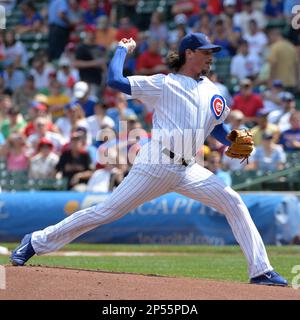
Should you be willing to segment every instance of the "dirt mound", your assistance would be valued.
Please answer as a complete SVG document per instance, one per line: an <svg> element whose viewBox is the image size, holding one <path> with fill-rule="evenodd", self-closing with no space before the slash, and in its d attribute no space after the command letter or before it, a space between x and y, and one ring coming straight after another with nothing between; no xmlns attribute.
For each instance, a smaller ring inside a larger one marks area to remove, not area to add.
<svg viewBox="0 0 300 320"><path fill-rule="evenodd" d="M25 267L18 267L6 266L6 290L0 290L0 300L5 299L29 299L40 300L44 299L57 300L81 299L114 300L124 299L125 300L153 300L168 300L172 299L189 300L218 299L232 300L235 299L265 299L269 300L276 299L295 299L300 300L300 290L295 290L291 288L284 288L252 285L232 282L184 278L164 277L147 275L143 275L83 270L31 266Z"/></svg>

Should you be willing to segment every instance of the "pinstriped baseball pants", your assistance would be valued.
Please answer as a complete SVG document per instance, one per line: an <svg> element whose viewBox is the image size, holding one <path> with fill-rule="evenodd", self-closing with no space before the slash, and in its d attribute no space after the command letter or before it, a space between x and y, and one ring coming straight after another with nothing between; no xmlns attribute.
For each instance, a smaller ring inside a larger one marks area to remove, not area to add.
<svg viewBox="0 0 300 320"><path fill-rule="evenodd" d="M39 255L54 251L69 243L84 233L101 225L109 223L120 218L130 211L142 204L168 192L176 192L214 208L225 215L234 235L242 250L248 262L248 272L250 277L254 277L265 272L273 269L269 262L263 242L251 218L248 210L239 195L208 170L197 164L193 164L187 167L176 164L161 165L157 164L135 164L129 174L107 199L102 203L76 212L60 222L43 230L34 232L32 236L32 244L35 252Z"/></svg>

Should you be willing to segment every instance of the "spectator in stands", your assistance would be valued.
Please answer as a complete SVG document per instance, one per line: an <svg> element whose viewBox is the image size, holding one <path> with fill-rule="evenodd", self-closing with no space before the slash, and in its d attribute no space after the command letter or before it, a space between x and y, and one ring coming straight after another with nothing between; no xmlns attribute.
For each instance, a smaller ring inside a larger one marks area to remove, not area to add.
<svg viewBox="0 0 300 320"><path fill-rule="evenodd" d="M96 44L102 46L108 50L116 40L117 29L111 25L109 20L107 16L106 15L102 15L97 19L97 23L96 25L97 29L96 34Z"/></svg>
<svg viewBox="0 0 300 320"><path fill-rule="evenodd" d="M73 63L76 59L75 53L76 49L76 46L74 42L69 42L65 47L64 52L61 54L60 59L65 59L69 60L73 68Z"/></svg>
<svg viewBox="0 0 300 320"><path fill-rule="evenodd" d="M88 127L87 120L86 120L84 112L81 106L78 102L72 102L67 104L66 104L64 109L65 111L65 116L57 119L56 123L55 123L63 137L64 137L66 141L70 138L72 132L74 132L78 127L82 127L86 128Z"/></svg>
<svg viewBox="0 0 300 320"><path fill-rule="evenodd" d="M147 133L143 128L141 123L139 122L137 118L130 116L126 117L127 124L127 128L119 133L118 149L121 157L127 158L127 162L130 167L133 163L137 154L143 145L149 141L149 137Z"/></svg>
<svg viewBox="0 0 300 320"><path fill-rule="evenodd" d="M16 68L23 68L27 67L27 59L28 61L27 51L22 41L16 39L16 35L14 31L10 30L11 31L6 31L4 38L4 45L2 55L3 55L2 59L6 59L8 61L12 61ZM5 62L4 60L4 64L5 66Z"/></svg>
<svg viewBox="0 0 300 320"><path fill-rule="evenodd" d="M64 106L68 103L70 102L70 97L66 95L63 91L63 88L59 82L55 79L51 82L51 83L49 87L49 94L47 98L48 111L51 115L52 116L52 120L55 121L60 117L64 116Z"/></svg>
<svg viewBox="0 0 300 320"><path fill-rule="evenodd" d="M207 6L207 11L213 15L214 16L219 16L222 12L223 11L222 4L223 0L207 0L209 1L200 0L200 7Z"/></svg>
<svg viewBox="0 0 300 320"><path fill-rule="evenodd" d="M174 16L178 14L185 14L188 18L192 16L193 15L197 15L199 12L199 1L195 0L177 0L173 6L172 7L171 11Z"/></svg>
<svg viewBox="0 0 300 320"><path fill-rule="evenodd" d="M4 51L5 59L12 61L16 68L25 68L27 67L28 57L27 51L22 41L16 39L16 35L14 31L10 30L11 31L6 31L4 40L5 47Z"/></svg>
<svg viewBox="0 0 300 320"><path fill-rule="evenodd" d="M64 50L65 47L68 42L71 28L71 24L68 15L69 6L67 0L51 0L49 4L48 10L48 14L49 32L48 39L49 59L50 61L59 59L60 56Z"/></svg>
<svg viewBox="0 0 300 320"><path fill-rule="evenodd" d="M80 183L87 183L92 174L91 165L91 160L89 154L84 149L84 143L81 137L81 133L74 132L71 137L70 149L63 151L59 159L59 161L56 167L57 171L62 173L62 176L68 180L68 190L74 187Z"/></svg>
<svg viewBox="0 0 300 320"><path fill-rule="evenodd" d="M75 68L71 67L71 62L69 58L65 57L61 57L58 63L59 68L57 72L56 77L57 80L62 86L65 90L65 94L69 96L72 96L72 89L75 83L79 81L80 80L79 71Z"/></svg>
<svg viewBox="0 0 300 320"><path fill-rule="evenodd" d="M215 16L217 16L212 12L210 4L212 4L210 0L207 4L207 1L202 1L199 5L199 10L197 14L195 14L188 18L188 26L194 30L199 29L204 27L206 28L213 21ZM220 0L211 0L217 2ZM205 33L208 34L210 33Z"/></svg>
<svg viewBox="0 0 300 320"><path fill-rule="evenodd" d="M263 13L256 9L254 9L253 2L252 0L243 0L242 12L234 14L234 25L235 25L241 28L242 32L242 34L246 34L249 33L249 21L254 19L257 23L259 29L262 30L266 25L266 19Z"/></svg>
<svg viewBox="0 0 300 320"><path fill-rule="evenodd" d="M128 108L128 104L126 98L124 94L120 92L119 91L116 95L115 107L109 108L108 108L106 113L114 122L116 131L119 131L120 127L120 121L126 121L126 120L130 115L133 118L137 119L137 117L135 113L132 109Z"/></svg>
<svg viewBox="0 0 300 320"><path fill-rule="evenodd" d="M88 3L89 3L89 7L83 14L84 23L87 25L92 25L96 26L97 22L97 19L101 16L105 15L106 14L104 10L103 9L99 7L99 1L97 0L89 0Z"/></svg>
<svg viewBox="0 0 300 320"><path fill-rule="evenodd" d="M51 141L43 137L39 142L37 148L37 154L33 156L30 160L29 177L35 179L51 179L55 178L56 172L56 166L60 158L53 151L54 147Z"/></svg>
<svg viewBox="0 0 300 320"><path fill-rule="evenodd" d="M19 88L14 91L13 96L13 102L15 106L17 106L21 113L25 118L27 117L31 102L36 94L37 94L37 91L34 84L34 78L32 75L28 75L25 81L24 86Z"/></svg>
<svg viewBox="0 0 300 320"><path fill-rule="evenodd" d="M281 102L280 95L282 94L283 90L283 85L281 80L274 80L272 84L272 87L268 90L263 91L262 94L263 98L264 110L270 112L269 118L269 122L274 123L279 122L274 119L273 118L271 122L271 112L281 110L281 105L280 107Z"/></svg>
<svg viewBox="0 0 300 320"><path fill-rule="evenodd" d="M224 26L227 32L227 36L231 44L234 49L234 52L231 52L232 57L233 56L236 54L239 43L239 42L242 38L241 29L233 24L233 17L229 16L230 15L225 15L224 17L223 15Z"/></svg>
<svg viewBox="0 0 300 320"><path fill-rule="evenodd" d="M45 31L47 30L43 30L43 19L35 7L33 1L27 0L22 2L20 5L22 13L19 24L15 27L15 32L19 34L26 33L35 33Z"/></svg>
<svg viewBox="0 0 300 320"><path fill-rule="evenodd" d="M119 22L119 25L118 30L116 36L116 41L119 41L124 38L133 38L136 42L138 39L138 29L134 26L132 24L129 18L130 17L122 17Z"/></svg>
<svg viewBox="0 0 300 320"><path fill-rule="evenodd" d="M137 154L142 146L149 141L149 137L146 131L142 127L141 123L137 119L131 115L125 118L126 123L126 127L122 127L122 132L121 130L117 136L111 128L106 125L100 132L97 140L102 142L98 150L98 162L104 165L109 157L109 155L117 150L119 154L122 158L127 159L128 166L131 166L133 163Z"/></svg>
<svg viewBox="0 0 300 320"><path fill-rule="evenodd" d="M253 170L260 170L264 172L270 171L273 172L283 169L286 162L286 155L281 146L277 144L275 144L274 139L276 139L272 132L265 131L262 135L262 145L256 147L254 153L250 158L250 162L246 169Z"/></svg>
<svg viewBox="0 0 300 320"><path fill-rule="evenodd" d="M230 93L228 89L224 84L220 82L218 78L218 74L215 71L211 70L209 74L209 79L217 86L221 93L221 94L225 99L228 106L231 106L232 104L232 98Z"/></svg>
<svg viewBox="0 0 300 320"><path fill-rule="evenodd" d="M237 1L235 0L224 0L223 3L223 15L221 16L226 17L233 18L236 12L236 7Z"/></svg>
<svg viewBox="0 0 300 320"><path fill-rule="evenodd" d="M10 95L6 94L2 94L4 95L0 95L0 122L1 122L6 119L8 115L8 111L13 107L12 99Z"/></svg>
<svg viewBox="0 0 300 320"><path fill-rule="evenodd" d="M165 63L163 60L162 56L160 54L160 45L159 47L160 42L157 40L152 39L148 40L148 49L144 51L141 55L138 56L136 63L136 73L142 75L152 75L158 73L165 73L167 72L167 68Z"/></svg>
<svg viewBox="0 0 300 320"><path fill-rule="evenodd" d="M25 127L26 126L26 122L23 117L20 113L17 107L13 107L8 110L8 118L4 120L0 124L0 130L2 133L5 139L6 139L13 133L21 133Z"/></svg>
<svg viewBox="0 0 300 320"><path fill-rule="evenodd" d="M29 158L24 137L20 133L14 132L8 138L5 144L0 147L0 157L4 157L6 161L6 169L10 172L26 172L29 167Z"/></svg>
<svg viewBox="0 0 300 320"><path fill-rule="evenodd" d="M15 63L11 60L7 60L5 66L4 72L3 73L3 77L5 82L6 88L12 91L13 92L19 88L23 87L25 82L25 73L21 70L16 68Z"/></svg>
<svg viewBox="0 0 300 320"><path fill-rule="evenodd" d="M253 84L251 80L246 78L246 79L241 80L240 85L240 93L234 96L233 100L232 109L233 110L238 110L242 111L246 118L245 121L246 125L248 123L250 124L256 120L256 116L258 111L263 108L263 101L260 95L257 94L253 92Z"/></svg>
<svg viewBox="0 0 300 320"><path fill-rule="evenodd" d="M113 128L115 127L115 123L113 119L106 115L106 111L107 107L103 102L99 101L94 105L94 110L95 114L87 118L87 122L89 130L91 134L93 142L94 143L98 140L97 136L101 129L103 125L109 126L109 127Z"/></svg>
<svg viewBox="0 0 300 320"><path fill-rule="evenodd" d="M261 67L261 58L256 54L249 52L248 43L246 40L240 40L238 44L238 51L236 55L232 59L230 69L230 74L233 80L235 79L240 80L247 78L255 79L259 72Z"/></svg>
<svg viewBox="0 0 300 320"><path fill-rule="evenodd" d="M38 55L34 57L32 64L32 70L31 68L30 73L34 78L34 84L36 88L36 89L41 90L46 89L49 87L50 83L50 75L54 73L54 68L50 65L46 64L45 60L44 59L41 55Z"/></svg>
<svg viewBox="0 0 300 320"><path fill-rule="evenodd" d="M231 110L226 120L227 123L226 123L229 129L229 130L233 130L248 129L246 125L245 127L244 120L245 118L243 113L239 110Z"/></svg>
<svg viewBox="0 0 300 320"><path fill-rule="evenodd" d="M291 129L284 131L281 135L279 143L283 145L285 151L287 152L291 152L300 151L300 111L296 111L291 114L290 119Z"/></svg>
<svg viewBox="0 0 300 320"><path fill-rule="evenodd" d="M150 24L149 29L149 38L157 40L166 42L168 39L168 28L166 23L164 19L164 15L162 12L158 11L154 11L151 16Z"/></svg>
<svg viewBox="0 0 300 320"><path fill-rule="evenodd" d="M231 31L227 30L223 20L219 17L214 23L213 33L211 39L211 41L217 45L221 45L222 49L221 51L215 54L215 57L218 58L230 57L234 53L235 49L233 43L231 43L229 35Z"/></svg>
<svg viewBox="0 0 300 320"><path fill-rule="evenodd" d="M54 152L59 153L65 141L62 136L62 135L55 132L49 131L49 126L48 124L49 120L45 117L39 117L35 119L34 126L34 133L29 136L27 140L32 152L36 152L35 151L39 142L42 138L46 138L51 141L54 146Z"/></svg>
<svg viewBox="0 0 300 320"><path fill-rule="evenodd" d="M75 102L79 103L84 111L85 117L90 117L88 116L94 115L95 111L94 110L95 104L96 104L98 100L96 96L90 94L89 86L86 82L82 81L79 81L74 85L73 90L73 94Z"/></svg>
<svg viewBox="0 0 300 320"><path fill-rule="evenodd" d="M289 92L284 91L280 93L279 94L279 107L278 109L273 111L269 114L268 119L269 122L277 124L279 128L280 132L286 131L286 130L290 129L290 117L291 115L294 111L296 107L296 102L295 98L293 94Z"/></svg>
<svg viewBox="0 0 300 320"><path fill-rule="evenodd" d="M79 133L84 146L84 150L87 151L91 159L91 167L94 169L98 161L97 156L98 148L94 145L92 143L92 138L88 128L87 127L83 127L79 126L75 129L75 132Z"/></svg>
<svg viewBox="0 0 300 320"><path fill-rule="evenodd" d="M28 121L23 133L27 137L28 137L33 134L36 133L34 124L35 120L39 117L43 117L48 118L47 107L45 104L38 102L34 101L30 103L27 115L27 119ZM57 130L56 129L51 121L47 121L47 130L55 132Z"/></svg>
<svg viewBox="0 0 300 320"><path fill-rule="evenodd" d="M270 65L270 82L276 79L280 79L283 83L284 86L287 91L294 92L298 84L299 60L298 54L296 49L294 45L287 40L282 37L281 30L276 28L272 28L274 29L269 30L268 35L270 43L270 50L268 58Z"/></svg>
<svg viewBox="0 0 300 320"><path fill-rule="evenodd" d="M69 9L68 10L68 17L70 25L72 29L72 31L80 31L81 27L83 23L83 10L80 6L80 1L76 0L68 0Z"/></svg>
<svg viewBox="0 0 300 320"><path fill-rule="evenodd" d="M268 132L272 134L274 141L277 142L280 134L278 126L274 124L269 123L268 120L268 112L264 110L261 110L257 112L257 125L251 129L253 136L254 144L257 146L262 144L262 136L264 132Z"/></svg>
<svg viewBox="0 0 300 320"><path fill-rule="evenodd" d="M247 42L248 43L249 53L252 54L260 56L264 53L263 52L268 44L268 39L265 33L264 32L259 30L256 20L253 19L249 21L249 33L245 34L243 37Z"/></svg>
<svg viewBox="0 0 300 320"><path fill-rule="evenodd" d="M218 177L226 184L224 185L231 186L232 184L232 180L230 174L227 172L222 170L221 167L221 157L219 153L215 151L213 151L208 155L207 168Z"/></svg>
<svg viewBox="0 0 300 320"><path fill-rule="evenodd" d="M266 0L264 6L264 13L268 20L270 21L283 18L284 17L283 12L283 2L285 1L279 0Z"/></svg>
<svg viewBox="0 0 300 320"><path fill-rule="evenodd" d="M199 23L196 23L193 29L193 32L198 32L203 33L209 36L211 36L212 33L211 22L208 14L203 14L201 17L201 21L200 19Z"/></svg>
<svg viewBox="0 0 300 320"><path fill-rule="evenodd" d="M97 96L101 90L101 86L103 78L102 74L106 69L106 61L104 57L104 51L96 43L96 28L91 26L86 29L83 41L78 47L75 54L76 58L72 65L79 70L80 78L83 81L88 83L92 94Z"/></svg>
<svg viewBox="0 0 300 320"><path fill-rule="evenodd" d="M180 39L182 38L188 33L189 29L187 25L187 18L185 14L179 14L175 16L174 20L176 28L174 30L170 31L169 32L168 42L171 50L176 50L177 48L177 43L178 45Z"/></svg>

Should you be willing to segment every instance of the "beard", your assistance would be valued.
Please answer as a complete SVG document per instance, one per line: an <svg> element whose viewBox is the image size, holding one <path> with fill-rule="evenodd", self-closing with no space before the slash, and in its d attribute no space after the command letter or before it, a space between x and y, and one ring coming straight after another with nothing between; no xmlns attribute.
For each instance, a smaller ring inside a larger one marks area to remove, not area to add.
<svg viewBox="0 0 300 320"><path fill-rule="evenodd" d="M206 69L202 69L201 73L200 71L200 76L208 76L208 74L209 74L211 69L211 65Z"/></svg>

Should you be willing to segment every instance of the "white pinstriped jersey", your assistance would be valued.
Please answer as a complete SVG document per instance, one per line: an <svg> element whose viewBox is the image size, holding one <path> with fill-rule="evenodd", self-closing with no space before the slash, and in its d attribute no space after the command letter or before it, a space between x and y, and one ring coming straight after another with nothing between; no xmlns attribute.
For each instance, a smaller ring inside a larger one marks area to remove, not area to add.
<svg viewBox="0 0 300 320"><path fill-rule="evenodd" d="M225 99L221 96L219 90L206 76L197 81L189 77L179 74L171 73L167 75L161 74L150 76L134 76L128 77L131 86L132 98L141 100L147 106L154 110L153 119L153 133L152 137L153 143L160 139L157 135L161 135L162 130L164 136L177 135L184 136L184 148L178 144L171 145L171 149L177 154L182 155L190 155L190 157L184 157L187 159L195 155L215 126L223 122L229 113L229 109L226 105Z"/></svg>

